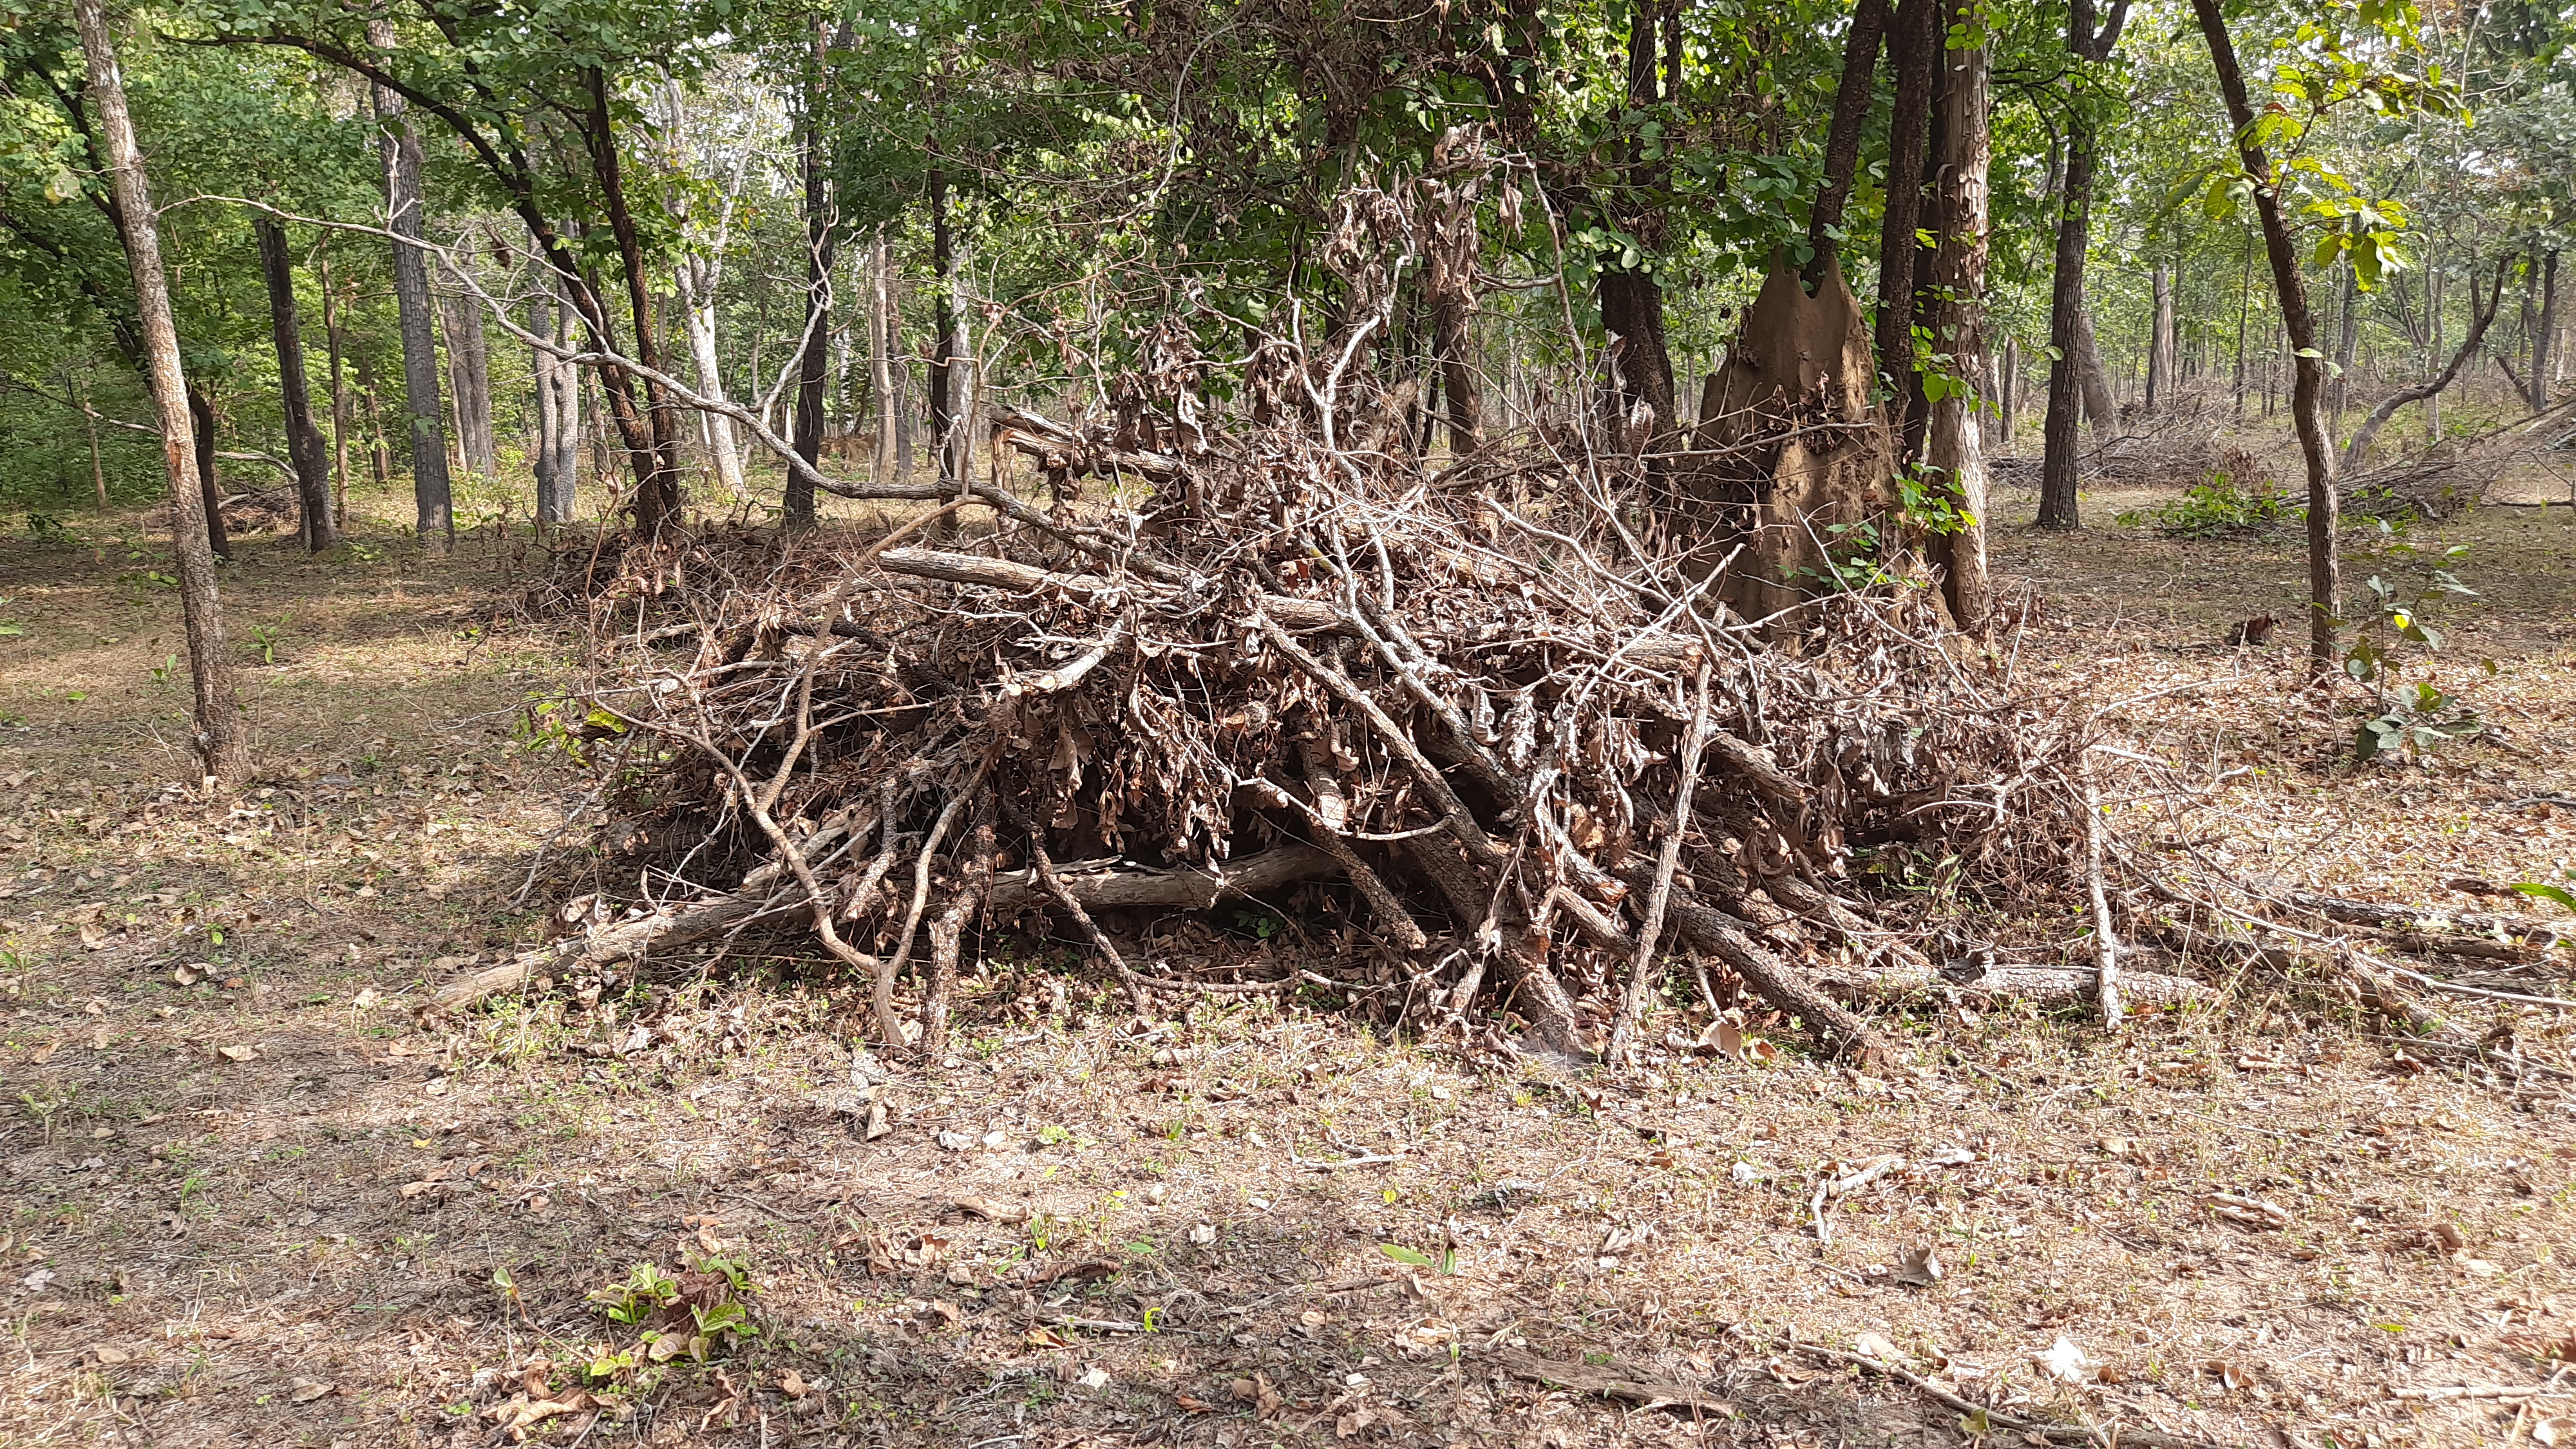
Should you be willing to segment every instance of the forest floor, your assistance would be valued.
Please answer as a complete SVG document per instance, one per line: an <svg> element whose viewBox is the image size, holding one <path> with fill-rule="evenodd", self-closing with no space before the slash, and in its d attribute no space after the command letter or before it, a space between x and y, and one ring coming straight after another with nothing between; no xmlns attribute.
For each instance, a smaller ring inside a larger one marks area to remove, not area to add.
<svg viewBox="0 0 2576 1449"><path fill-rule="evenodd" d="M595 1008L547 996L424 1028L413 1010L426 988L526 943L543 925L585 780L512 732L521 707L567 675L563 640L499 620L500 560L488 541L424 562L390 534L317 561L274 536L246 541L224 584L263 772L256 788L212 801L189 790L178 614L153 552L86 518L75 536L0 536L0 1378L0 1442L17 1445L684 1443L1009 1446L1358 1444L1930 1444L2023 1438L1809 1349L1862 1349L2009 1412L2217 1444L2327 1446L2574 1441L2576 1115L2565 1016L2466 1000L2456 1016L2517 1048L2521 1072L2415 1052L2317 994L2249 977L2215 1010L2140 1017L2115 1037L2077 1014L1936 1004L1895 1021L1917 1058L1877 1078L1787 1052L1765 1063L1673 1053L1631 1074L1479 1069L1448 1051L1271 1003L1180 1003L1147 1021L1042 956L983 962L966 987L955 1062L864 1059L891 1130L869 1140L853 1080L851 985L755 950ZM2017 667L2090 676L2106 701L2171 690L2121 713L2138 750L2203 770L2202 839L2242 870L2387 899L2471 906L2448 882L2556 879L2576 848L2576 510L2500 507L2399 542L2471 545L2435 673L2498 729L2419 764L2346 769L2355 703L2304 694L2290 625L2268 650L2223 647L2231 621L2300 614L2296 538L2168 541L2109 520L2150 497L2101 495L2080 535L2029 532L2027 497L1999 499L1995 571L2029 609ZM678 1279L710 1315L739 1299L753 1327L657 1365L630 1323L639 1264ZM2422 573L2424 555L2354 552L2353 575ZM2211 1213L2214 1191L2271 1204L2250 1226ZM1706 1016L1668 1007L1649 1037L1696 1037ZM2576 972L2564 948L2524 973L2533 984ZM2429 1392L2562 1384L2565 1397Z"/></svg>

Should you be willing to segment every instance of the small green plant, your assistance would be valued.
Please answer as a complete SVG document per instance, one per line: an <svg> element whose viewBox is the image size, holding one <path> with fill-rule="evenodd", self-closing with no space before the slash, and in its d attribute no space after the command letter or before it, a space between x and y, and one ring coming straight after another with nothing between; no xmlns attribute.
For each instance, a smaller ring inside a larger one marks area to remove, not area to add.
<svg viewBox="0 0 2576 1449"><path fill-rule="evenodd" d="M41 512L31 511L26 514L26 528L30 537L39 541L75 543L79 541L73 531L58 518Z"/></svg>
<svg viewBox="0 0 2576 1449"><path fill-rule="evenodd" d="M246 652L258 654L264 665L275 666L277 653L286 621L281 620L275 624L253 625L249 630L249 637L244 646Z"/></svg>
<svg viewBox="0 0 2576 1449"><path fill-rule="evenodd" d="M645 1362L660 1364L684 1355L701 1363L733 1341L759 1335L745 1300L756 1294L746 1266L725 1257L702 1257L673 1276L649 1261L636 1264L625 1278L594 1291L587 1297L612 1323L639 1330L638 1344ZM614 1356L627 1367L635 1363L632 1355Z"/></svg>
<svg viewBox="0 0 2576 1449"><path fill-rule="evenodd" d="M2260 532L2305 519L2305 508L2284 495L2274 481L2267 478L2251 489L2240 488L2229 473L2215 470L2206 481L2189 486L2181 497L2141 510L2133 510L2117 515L2115 521L2125 527L2151 526L2160 534L2171 537L2214 537Z"/></svg>
<svg viewBox="0 0 2576 1449"><path fill-rule="evenodd" d="M156 689L167 689L178 669L178 661L175 652L165 656L163 663L150 668L150 674Z"/></svg>
<svg viewBox="0 0 2576 1449"><path fill-rule="evenodd" d="M345 550L348 557L362 564L371 565L382 561L385 553L381 546L364 540L350 539L345 542Z"/></svg>
<svg viewBox="0 0 2576 1449"><path fill-rule="evenodd" d="M1266 910L1238 909L1235 913L1237 929L1240 933L1265 941L1273 939L1282 930L1282 922L1277 915Z"/></svg>
<svg viewBox="0 0 2576 1449"><path fill-rule="evenodd" d="M25 634L26 630L22 621L5 618L0 618L0 637L19 637ZM0 609L5 609L12 601L8 596L0 596Z"/></svg>
<svg viewBox="0 0 2576 1449"><path fill-rule="evenodd" d="M2476 712L2426 678L2407 686L2399 678L2410 654L2438 652L2444 637L2426 615L2450 597L2475 595L2448 567L2468 552L2465 544L2445 548L2424 582L2410 591L2373 574L2367 581L2373 608L2359 623L2343 661L2346 674L2372 691L2371 713L2358 725L2355 738L2355 764L2362 764L2393 749L2416 755L2483 732L2484 726ZM2399 544L2393 551L2412 554L2412 546ZM2484 662L2488 674L2496 671L2492 661Z"/></svg>

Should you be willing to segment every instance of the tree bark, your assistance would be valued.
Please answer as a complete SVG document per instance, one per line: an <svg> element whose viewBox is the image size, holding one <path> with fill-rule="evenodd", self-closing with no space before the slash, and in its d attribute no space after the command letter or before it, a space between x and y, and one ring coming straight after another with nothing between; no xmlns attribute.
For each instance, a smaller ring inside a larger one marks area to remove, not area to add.
<svg viewBox="0 0 2576 1449"><path fill-rule="evenodd" d="M580 387L577 367L551 352L532 349L532 363L537 396L538 438L532 463L537 491L537 518L550 527L570 522L575 512L580 464ZM530 304L529 330L552 340L559 347L569 348L573 340L573 313L563 302L541 297Z"/></svg>
<svg viewBox="0 0 2576 1449"><path fill-rule="evenodd" d="M249 757L226 639L200 480L189 441L191 426L183 368L161 253L158 226L101 0L73 0L73 11L100 120L111 183L120 208L120 228L134 282L145 361L156 408L170 488L173 542L195 699L193 744L205 777L237 785L249 779Z"/></svg>
<svg viewBox="0 0 2576 1449"><path fill-rule="evenodd" d="M2335 484L2335 461L2322 417L2324 369L2297 255L2269 157L2254 137L2255 116L2218 0L2193 0L2193 7L2211 53L2232 122L2243 168L2253 183L2253 194L2296 368L2292 410L2306 471L2311 620L2311 668L2320 674L2333 668L2337 653L2337 621L2341 611L2338 549L2339 497Z"/></svg>
<svg viewBox="0 0 2576 1449"><path fill-rule="evenodd" d="M2117 426L2117 412L2090 312L2089 298L2079 298L2075 319L2076 353L2085 421L2097 429Z"/></svg>
<svg viewBox="0 0 2576 1449"><path fill-rule="evenodd" d="M296 477L299 506L299 537L309 551L319 552L334 543L329 450L312 417L290 255L283 229L273 218L262 215L253 222L270 309L272 333L279 366L288 455Z"/></svg>
<svg viewBox="0 0 2576 1449"><path fill-rule="evenodd" d="M372 482L378 490L389 490L392 485L392 462L380 405L380 391L368 353L361 349L354 353L355 380L364 406Z"/></svg>
<svg viewBox="0 0 2576 1449"><path fill-rule="evenodd" d="M1939 0L1897 0L1887 42L1895 89L1890 131L1886 195L1882 218L1876 345L1879 367L1900 400L1909 395L1915 373L1913 328L1917 240L1930 120L1932 88L1944 45Z"/></svg>
<svg viewBox="0 0 2576 1449"><path fill-rule="evenodd" d="M792 448L807 465L819 467L825 419L826 374L830 336L830 286L836 230L831 178L825 162L825 140L820 112L828 41L822 20L815 21L812 34L801 120L801 161L808 254L804 325L798 364L798 387ZM813 527L816 517L816 493L809 479L790 468L785 488L782 519L787 530L800 531Z"/></svg>
<svg viewBox="0 0 2576 1449"><path fill-rule="evenodd" d="M1929 223L1939 242L1930 256L1928 297L1934 349L1950 356L1948 387L1928 404L1923 455L1963 521L1953 532L1933 534L1928 540L1930 560L1941 571L1944 596L1956 625L1970 631L1981 629L1992 607L1984 525L1988 476L1980 428L1980 393L1986 375L1985 294L1988 248L1991 149L1986 51L1980 47L1946 52L1936 105L1940 150L1934 158L1935 185L1929 200ZM1950 0L1951 23L1971 26L1976 18L1967 11L1983 0Z"/></svg>
<svg viewBox="0 0 2576 1449"><path fill-rule="evenodd" d="M404 413L416 504L416 534L425 547L437 552L452 550L454 541L452 490L440 394L439 367L426 258L417 243L426 235L420 175L423 154L416 132L404 119L406 101L394 92L378 85L372 93L381 128L379 142L386 182L389 228L395 235L391 263L404 360ZM393 41L390 21L371 21L370 42L388 47Z"/></svg>
<svg viewBox="0 0 2576 1449"><path fill-rule="evenodd" d="M1812 254L1804 273L1809 290L1813 292L1838 265L1843 221L1856 169L1860 138L1873 109L1877 61L1889 22L1889 0L1856 0L1847 36L1824 160L1824 179L1811 213L1808 237Z"/></svg>
<svg viewBox="0 0 2576 1449"><path fill-rule="evenodd" d="M2335 372L2331 384L2331 410L2338 426L2349 401L2351 372L2356 360L2359 336L2359 292L2357 275L2348 259L2341 270L2341 305Z"/></svg>

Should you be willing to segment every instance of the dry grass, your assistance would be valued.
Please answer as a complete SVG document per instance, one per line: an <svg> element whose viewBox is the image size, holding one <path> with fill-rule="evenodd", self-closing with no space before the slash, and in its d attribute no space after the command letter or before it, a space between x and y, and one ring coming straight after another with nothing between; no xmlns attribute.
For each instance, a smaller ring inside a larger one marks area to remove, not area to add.
<svg viewBox="0 0 2576 1449"><path fill-rule="evenodd" d="M569 1443L957 1444L1956 1442L1958 1415L1793 1349L1878 1335L1960 1392L2043 1415L2253 1445L2517 1441L2573 1401L2401 1401L2390 1388L2543 1383L2531 1346L2568 1339L2565 1206L2576 1159L2561 1016L2468 1006L2462 1018L2511 1031L2525 1069L2404 1053L2322 994L2247 978L2211 1014L2141 1019L2125 1037L1992 1004L1927 1002L1901 1023L1917 1060L1880 1080L1795 1058L1754 1066L1679 1050L1632 1077L1493 1072L1287 1006L1174 1002L1142 1021L1040 942L988 961L966 985L954 1064L889 1063L887 1134L866 1141L849 1048L863 992L743 942L728 963L668 962L619 999L511 1004L450 1031L414 1032L406 996L539 929L514 899L584 782L509 737L511 710L557 671L551 640L483 627L495 561L308 561L261 541L226 583L235 628L285 621L249 692L268 782L236 802L165 789L184 690L149 673L176 644L171 596L117 576L151 562L2 539L0 715L10 715L0 932L8 1344L0 1433L10 1443L490 1443L513 1399L580 1405L526 1432ZM2198 817L2243 867L2391 897L2444 901L2447 878L2525 879L2572 854L2566 812L2499 801L2570 790L2575 522L2556 510L2495 510L2455 526L2481 594L2440 667L2511 734L2419 767L2341 770L2350 717L2304 705L2286 656L2208 648L2228 622L2296 600L2295 545L1998 532L1999 575L2031 575L2046 598L2018 666L2092 675L2105 699L2243 671L2245 681L2130 712L2140 750L2236 770ZM747 1267L760 1333L593 1406L570 1398L579 1366L636 1342L585 1297L645 1260L671 1271L710 1255ZM1707 1385L1702 1407L1636 1409L1501 1374L1497 1354L1514 1348ZM1826 1205L1820 1242L1817 1183L1888 1153L1906 1163ZM2109 1373L2068 1387L2033 1364L2063 1336ZM2276 1205L2279 1226L2214 1217L2212 1191ZM1880 1272L1928 1246L1946 1271L1928 1288ZM1694 1039L1706 1018L1667 1007L1649 1036ZM1024 1224L963 1216L958 1196L984 1197Z"/></svg>

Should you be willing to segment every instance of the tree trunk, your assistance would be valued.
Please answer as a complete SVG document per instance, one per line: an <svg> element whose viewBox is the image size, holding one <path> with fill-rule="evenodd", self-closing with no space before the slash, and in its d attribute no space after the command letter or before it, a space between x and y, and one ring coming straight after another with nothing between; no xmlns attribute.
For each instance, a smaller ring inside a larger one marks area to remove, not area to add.
<svg viewBox="0 0 2576 1449"><path fill-rule="evenodd" d="M1874 105L1876 61L1889 23L1889 0L1856 0L1846 38L1841 71L1824 159L1824 179L1811 213L1808 239L1812 254L1804 273L1811 293L1837 265L1844 216L1856 169L1860 139Z"/></svg>
<svg viewBox="0 0 2576 1449"><path fill-rule="evenodd" d="M459 456L466 472L489 478L497 473L497 449L493 431L489 381L488 341L482 323L481 304L450 271L450 286L441 299Z"/></svg>
<svg viewBox="0 0 2576 1449"><path fill-rule="evenodd" d="M1634 237L1643 256L1637 268L1606 267L1599 275L1597 290L1603 328L1616 338L1609 355L1617 376L1620 410L1625 413L1642 404L1652 414L1652 436L1660 437L1671 431L1677 418L1673 372L1665 326L1662 287L1650 264L1665 242L1666 222L1658 195L1666 169L1663 163L1646 163L1631 148L1623 154L1626 173L1616 191L1626 193L1626 203L1612 202L1612 209L1628 213L1614 218ZM1682 57L1677 52L1659 67L1659 19L1673 0L1640 0L1631 8L1627 58L1628 101L1633 110L1653 106L1664 94L1661 72L1667 68L1677 76Z"/></svg>
<svg viewBox="0 0 2576 1449"><path fill-rule="evenodd" d="M942 447L941 484L944 491L961 495L971 482L976 438L976 415L979 398L978 355L972 331L971 242L952 236L947 270L947 320L950 331L946 340L949 404L953 417ZM940 522L943 533L953 525L951 519Z"/></svg>
<svg viewBox="0 0 2576 1449"><path fill-rule="evenodd" d="M191 422L178 339L161 255L157 218L139 153L102 0L73 0L73 9L95 103L136 295L144 357L156 409L170 489L173 544L195 699L194 747L205 777L236 785L248 780L250 762L225 634L200 480L189 441Z"/></svg>
<svg viewBox="0 0 2576 1449"><path fill-rule="evenodd" d="M537 444L532 462L537 492L537 518L548 527L570 522L574 514L580 468L580 381L577 367L554 352L532 348L538 419ZM569 350L573 341L573 310L559 300L540 298L530 303L529 330Z"/></svg>
<svg viewBox="0 0 2576 1449"><path fill-rule="evenodd" d="M2553 247L2541 259L2540 307L2533 340L2529 374L2530 408L2535 414L2548 409L2552 366L2551 350L2557 326L2555 284L2559 253Z"/></svg>
<svg viewBox="0 0 2576 1449"><path fill-rule="evenodd" d="M328 446L313 421L294 288L292 262L282 227L264 214L256 218L253 226L270 307L273 343L277 353L289 460L295 472L299 504L299 538L310 551L319 552L334 543Z"/></svg>
<svg viewBox="0 0 2576 1449"><path fill-rule="evenodd" d="M687 279L689 294L683 301L683 320L697 373L699 392L720 403L726 399L717 334L716 294L721 275L717 262L694 254L683 261L680 274ZM745 478L732 420L721 413L709 411L700 414L706 429L706 441L720 487L729 498L743 495Z"/></svg>
<svg viewBox="0 0 2576 1449"><path fill-rule="evenodd" d="M333 521L335 531L346 529L349 458L348 436L351 423L345 388L344 349L340 332L337 299L328 263L328 232L317 241L317 278L322 300L333 428L331 443L334 482Z"/></svg>
<svg viewBox="0 0 2576 1449"><path fill-rule="evenodd" d="M421 182L422 150L416 133L403 118L406 102L394 92L377 86L372 93L381 125L380 146L386 180L390 232L395 234L391 264L403 350L405 395L403 411L415 493L417 535L425 547L440 553L453 549L453 511L427 259L417 244L426 234ZM370 41L381 46L392 44L390 21L371 21Z"/></svg>
<svg viewBox="0 0 2576 1449"><path fill-rule="evenodd" d="M1981 48L1947 51L1936 106L1940 147L1933 166L1936 183L1929 199L1929 223L1939 242L1930 256L1929 295L1934 350L1949 354L1951 385L1927 405L1924 456L1961 519L1954 531L1934 534L1928 541L1931 561L1941 570L1944 595L1956 624L1967 631L1981 630L1992 608L1985 536L1987 470L1980 433L1978 385L1987 376L1984 301L1988 250L1990 141L1987 53ZM1951 24L1975 29L1977 0L1950 0Z"/></svg>
<svg viewBox="0 0 2576 1449"><path fill-rule="evenodd" d="M70 374L66 370L65 381L76 404L84 415L88 453L92 468L95 505L102 512L108 507L109 498L98 431L98 414L88 403L85 390L73 384Z"/></svg>
<svg viewBox="0 0 2576 1449"><path fill-rule="evenodd" d="M2117 410L2090 313L2089 298L2081 298L2078 303L2075 321L2077 356L2080 366L2079 375L2085 420L2094 428L2117 427Z"/></svg>
<svg viewBox="0 0 2576 1449"><path fill-rule="evenodd" d="M211 399L192 377L185 382L185 399L196 466L196 472L209 547L214 555L227 559L231 557L228 538L220 510L220 484L218 450L218 422Z"/></svg>
<svg viewBox="0 0 2576 1449"><path fill-rule="evenodd" d="M2443 352L2445 332L2443 273L2438 262L2428 258L2426 278L2427 329L2431 339L2431 355L2438 358ZM2425 397L2424 419L2427 445L2439 443L2442 433L2440 410L2440 390L2436 389Z"/></svg>
<svg viewBox="0 0 2576 1449"><path fill-rule="evenodd" d="M2077 457L2080 447L2080 412L2083 405L2081 332L2083 328L2083 279L2094 156L2091 132L2071 126L2056 238L2052 301L2050 316L2052 357L2043 434L2042 480L2037 525L2047 528L2072 529L2080 527Z"/></svg>
<svg viewBox="0 0 2576 1449"><path fill-rule="evenodd" d="M2010 445L2014 437L2022 383L2022 363L2016 338L2008 333L2004 340L1998 369L2000 398L1999 437L2004 444Z"/></svg>
<svg viewBox="0 0 2576 1449"><path fill-rule="evenodd" d="M2145 396L2142 410L2147 416L2157 415L2170 401L2169 395L2173 386L2174 350L2173 270L2158 264L2151 273L2152 308Z"/></svg>
<svg viewBox="0 0 2576 1449"><path fill-rule="evenodd" d="M650 275L643 255L641 233L625 193L622 152L616 133L606 74L595 64L585 69L589 109L583 120L584 142L625 278L634 334L635 360L657 372L667 371L655 318ZM683 502L676 463L678 447L674 411L658 384L643 381L643 417L635 417L634 376L620 371L607 389L637 481L632 513L637 531L649 537L679 521Z"/></svg>
<svg viewBox="0 0 2576 1449"><path fill-rule="evenodd" d="M1912 301L1919 244L1917 240L1933 84L1944 49L1939 0L1897 0L1887 42L1895 83L1881 240L1876 346L1879 367L1900 400L1907 396L1915 374Z"/></svg>
<svg viewBox="0 0 2576 1449"><path fill-rule="evenodd" d="M2331 382L2331 409L2338 427L2349 402L2351 372L2356 360L2359 337L2359 292L2357 275L2348 258L2342 268L2339 334L2336 355L2336 370Z"/></svg>
<svg viewBox="0 0 2576 1449"><path fill-rule="evenodd" d="M893 483L897 475L897 433L900 402L897 390L890 247L882 224L868 253L869 303L867 317L871 393L875 403L872 479L881 484Z"/></svg>
<svg viewBox="0 0 2576 1449"><path fill-rule="evenodd" d="M2193 0L2193 7L2210 50L2233 125L2244 171L2253 182L2253 194L2296 368L2292 410L2307 476L2312 671L2322 673L2332 668L2337 654L2336 622L2340 614L2339 560L2337 556L2339 497L2335 484L2335 463L2322 416L2324 366L2315 346L2314 326L2292 237L2281 207L2278 182L2264 148L2254 138L2255 116L2218 0Z"/></svg>
<svg viewBox="0 0 2576 1449"><path fill-rule="evenodd" d="M798 386L792 446L797 458L819 469L823 436L830 323L830 291L835 233L831 179L826 166L820 109L827 39L821 20L814 23L802 114L801 158L807 245L805 313L798 364ZM782 523L792 532L812 528L816 518L816 499L812 481L790 468L785 486Z"/></svg>
<svg viewBox="0 0 2576 1449"><path fill-rule="evenodd" d="M956 426L951 362L955 340L952 282L953 244L947 205L947 182L945 168L934 167L929 174L929 205L931 213L933 252L933 352L928 385L930 443L939 456L943 492L955 483L948 473L948 438Z"/></svg>
<svg viewBox="0 0 2576 1449"><path fill-rule="evenodd" d="M392 462L380 404L380 391L368 353L362 349L354 354L355 377L365 410L372 483L379 491L388 490L392 487Z"/></svg>

